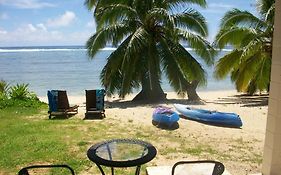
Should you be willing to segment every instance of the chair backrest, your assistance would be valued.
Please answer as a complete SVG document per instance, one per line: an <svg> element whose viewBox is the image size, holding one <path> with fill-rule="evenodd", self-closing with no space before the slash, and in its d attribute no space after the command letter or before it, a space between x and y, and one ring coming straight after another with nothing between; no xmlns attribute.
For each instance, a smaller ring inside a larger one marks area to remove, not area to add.
<svg viewBox="0 0 281 175"><path fill-rule="evenodd" d="M69 166L67 165L34 165L26 167L25 167L21 169L18 173L18 175L32 175L29 170L34 169L36 169L41 170L40 173L41 174L42 174L42 169L44 169L49 168L47 169L54 168L60 168L61 170L65 169L69 171L71 175L75 175L75 174L74 170ZM37 174L39 173L34 173Z"/></svg>
<svg viewBox="0 0 281 175"><path fill-rule="evenodd" d="M58 103L58 91L56 90L50 90L52 91L47 91L48 102L49 106L49 111L54 112L56 112L58 109L58 105L57 107Z"/></svg>
<svg viewBox="0 0 281 175"><path fill-rule="evenodd" d="M88 110L92 108L96 108L98 110L102 110L100 111L104 110L104 102L105 90L103 89L99 89L95 90L85 90L86 94L86 110Z"/></svg>
<svg viewBox="0 0 281 175"><path fill-rule="evenodd" d="M65 90L58 90L58 109L69 109L70 105L69 104L67 93Z"/></svg>
<svg viewBox="0 0 281 175"><path fill-rule="evenodd" d="M200 160L196 161L180 161L174 164L172 168L172 175L179 175L190 174L194 173L201 174L211 175L209 174L212 173L212 175L222 175L225 169L224 165L220 162L211 160ZM191 166L187 166L190 165L193 164L195 164Z"/></svg>

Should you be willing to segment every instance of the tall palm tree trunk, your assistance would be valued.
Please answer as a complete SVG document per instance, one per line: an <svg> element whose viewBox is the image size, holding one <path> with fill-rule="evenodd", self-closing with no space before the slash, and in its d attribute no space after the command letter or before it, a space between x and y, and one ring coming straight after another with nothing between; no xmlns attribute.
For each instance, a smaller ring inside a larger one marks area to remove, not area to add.
<svg viewBox="0 0 281 175"><path fill-rule="evenodd" d="M186 90L188 98L188 101L200 101L201 99L198 94L197 95L196 89L199 83L199 82L195 80L195 81L190 82L192 83L187 83L186 86Z"/></svg>
<svg viewBox="0 0 281 175"><path fill-rule="evenodd" d="M150 45L148 47L148 61L147 63L148 71L143 75L142 80L142 89L140 93L132 100L135 101L140 101L153 102L160 101L166 99L166 95L161 87L160 83L160 79L159 74L157 69L159 69L159 64L157 60L158 60L157 51L156 52L155 42L152 41Z"/></svg>
<svg viewBox="0 0 281 175"><path fill-rule="evenodd" d="M142 82L142 90L134 97L133 101L153 102L155 102L167 99L166 98L166 95L160 85L159 79L156 78L156 76L152 76L150 79L149 76L144 76Z"/></svg>

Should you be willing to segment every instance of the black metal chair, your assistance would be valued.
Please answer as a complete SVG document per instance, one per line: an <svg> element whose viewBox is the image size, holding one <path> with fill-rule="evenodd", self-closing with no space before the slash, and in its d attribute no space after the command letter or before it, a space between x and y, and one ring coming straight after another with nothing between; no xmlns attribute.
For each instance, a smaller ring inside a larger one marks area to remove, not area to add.
<svg viewBox="0 0 281 175"><path fill-rule="evenodd" d="M31 169L38 169L53 168L59 168L69 170L69 173L70 171L71 175L75 175L75 172L74 171L70 166L66 165L34 165L26 167L25 167L21 169L18 173L18 175L31 175L29 171Z"/></svg>
<svg viewBox="0 0 281 175"><path fill-rule="evenodd" d="M214 164L213 170L212 171L212 175L222 175L222 173L223 173L225 169L224 165L220 162L211 160L200 160L196 161L180 161L174 164L172 168L172 175L176 175L176 169L179 165L188 164ZM183 175L182 173L181 175Z"/></svg>

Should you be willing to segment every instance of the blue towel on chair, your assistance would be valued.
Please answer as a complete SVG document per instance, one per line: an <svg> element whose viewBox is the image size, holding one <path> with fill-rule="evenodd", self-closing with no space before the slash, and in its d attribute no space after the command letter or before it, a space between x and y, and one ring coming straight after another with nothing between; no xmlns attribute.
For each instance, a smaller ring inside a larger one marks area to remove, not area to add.
<svg viewBox="0 0 281 175"><path fill-rule="evenodd" d="M49 104L49 111L52 112L57 112L58 110L58 106L57 108L58 102L58 91L56 90L50 90L52 91L47 91L48 100Z"/></svg>
<svg viewBox="0 0 281 175"><path fill-rule="evenodd" d="M103 89L97 89L96 92L96 106L97 110L102 110L100 111L104 110L104 102L105 90Z"/></svg>

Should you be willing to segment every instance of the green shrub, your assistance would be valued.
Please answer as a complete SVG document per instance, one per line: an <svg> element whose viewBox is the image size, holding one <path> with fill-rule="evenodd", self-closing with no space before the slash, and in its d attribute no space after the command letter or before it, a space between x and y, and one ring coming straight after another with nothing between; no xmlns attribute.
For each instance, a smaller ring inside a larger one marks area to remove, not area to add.
<svg viewBox="0 0 281 175"><path fill-rule="evenodd" d="M9 90L9 85L6 81L2 80L0 80L0 100L4 100L4 99L9 97L7 95Z"/></svg>
<svg viewBox="0 0 281 175"><path fill-rule="evenodd" d="M30 97L30 93L28 89L28 84L24 84L25 83L21 84L17 84L11 87L9 93L10 98L13 99L17 99L22 100L29 99Z"/></svg>
<svg viewBox="0 0 281 175"><path fill-rule="evenodd" d="M28 84L17 84L13 86L9 87L9 86L5 81L1 80L0 83L0 91L1 89L0 96L0 109L3 109L9 107L30 107L37 108L43 105L44 103L40 101L36 95L28 90Z"/></svg>

